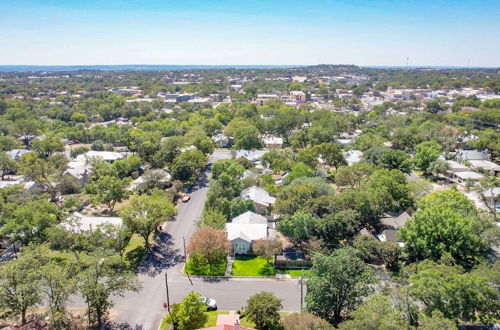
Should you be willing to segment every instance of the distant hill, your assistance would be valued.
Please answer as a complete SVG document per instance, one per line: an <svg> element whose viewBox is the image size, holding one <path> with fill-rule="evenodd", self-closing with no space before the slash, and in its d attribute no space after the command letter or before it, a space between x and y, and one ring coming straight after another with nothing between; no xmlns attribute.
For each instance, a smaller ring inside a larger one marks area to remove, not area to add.
<svg viewBox="0 0 500 330"><path fill-rule="evenodd" d="M92 71L172 71L195 70L226 69L260 69L283 68L289 68L298 67L298 65L82 65L60 66L47 66L25 65L0 65L0 72L17 72L21 71L28 72L37 72L44 71L48 72L65 71L79 71L83 70Z"/></svg>

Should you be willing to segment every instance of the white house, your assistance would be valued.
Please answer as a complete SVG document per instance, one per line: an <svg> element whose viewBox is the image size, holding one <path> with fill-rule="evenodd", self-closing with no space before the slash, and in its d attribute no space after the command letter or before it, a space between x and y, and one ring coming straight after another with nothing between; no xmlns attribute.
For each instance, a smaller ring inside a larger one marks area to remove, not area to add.
<svg viewBox="0 0 500 330"><path fill-rule="evenodd" d="M271 135L267 135L262 137L262 140L264 144L267 148L282 148L283 146L283 138Z"/></svg>
<svg viewBox="0 0 500 330"><path fill-rule="evenodd" d="M252 200L255 204L257 212L261 214L265 214L266 212L272 208L276 200L276 198L270 196L268 192L264 189L256 186L253 186L243 190L240 194L240 198L241 197L245 199Z"/></svg>
<svg viewBox="0 0 500 330"><path fill-rule="evenodd" d="M349 166L351 166L356 163L358 163L362 160L363 152L359 150L348 150L350 151L343 152L344 157Z"/></svg>
<svg viewBox="0 0 500 330"><path fill-rule="evenodd" d="M257 162L261 159L264 154L268 152L268 150L237 150L235 154L235 159L244 158L252 162Z"/></svg>
<svg viewBox="0 0 500 330"><path fill-rule="evenodd" d="M227 233L228 239L231 243L235 254L245 254L250 252L253 243L257 240L273 238L276 234L274 230L268 228L267 220L264 216L248 211L232 219L231 223L226 223L225 229Z"/></svg>
<svg viewBox="0 0 500 330"><path fill-rule="evenodd" d="M230 138L227 136L221 133L212 136L212 139L217 147L222 148L228 147L230 144Z"/></svg>
<svg viewBox="0 0 500 330"><path fill-rule="evenodd" d="M65 229L74 233L80 233L88 231L92 231L100 226L108 224L119 226L123 225L122 224L122 217L106 217L84 216L78 212L74 212L73 214L68 217L66 221L58 225Z"/></svg>

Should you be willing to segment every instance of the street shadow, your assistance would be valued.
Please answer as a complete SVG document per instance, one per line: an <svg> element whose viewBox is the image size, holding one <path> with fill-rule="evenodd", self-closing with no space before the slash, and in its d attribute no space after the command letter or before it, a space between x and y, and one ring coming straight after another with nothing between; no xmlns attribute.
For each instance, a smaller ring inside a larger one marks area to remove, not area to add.
<svg viewBox="0 0 500 330"><path fill-rule="evenodd" d="M145 330L145 328L141 325L136 325L132 326L127 322L120 323L114 322L110 322L100 328L103 330Z"/></svg>
<svg viewBox="0 0 500 330"><path fill-rule="evenodd" d="M229 277L214 277L206 276L208 277L203 277L201 278L203 282L208 283L216 283L227 282L229 279Z"/></svg>
<svg viewBox="0 0 500 330"><path fill-rule="evenodd" d="M150 276L155 276L159 274L164 270L174 266L184 261L184 256L180 253L179 249L174 249L172 237L170 234L161 232L157 236L155 243L150 252L146 256L137 271L141 274L146 274Z"/></svg>

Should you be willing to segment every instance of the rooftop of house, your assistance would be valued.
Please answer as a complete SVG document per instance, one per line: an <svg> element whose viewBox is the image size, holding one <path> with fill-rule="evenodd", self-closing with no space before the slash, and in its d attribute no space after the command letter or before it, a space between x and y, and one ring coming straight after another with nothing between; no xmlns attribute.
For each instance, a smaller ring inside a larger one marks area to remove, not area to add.
<svg viewBox="0 0 500 330"><path fill-rule="evenodd" d="M392 215L387 215L379 220L385 226L392 229L398 229L402 227L410 217L410 215L405 211L399 214L391 216Z"/></svg>
<svg viewBox="0 0 500 330"><path fill-rule="evenodd" d="M86 231L91 231L102 225L109 224L121 226L122 222L122 217L105 217L87 216L83 215L78 212L75 212L69 216L66 222L63 222L59 225L66 229L73 232L78 233Z"/></svg>
<svg viewBox="0 0 500 330"><path fill-rule="evenodd" d="M239 238L247 242L250 242L261 239L268 239L268 229L267 224L247 224L231 223L227 223L225 226L226 233L227 231L228 240L231 241Z"/></svg>
<svg viewBox="0 0 500 330"><path fill-rule="evenodd" d="M232 219L231 223L236 224L267 224L267 218L251 211L248 211Z"/></svg>
<svg viewBox="0 0 500 330"><path fill-rule="evenodd" d="M468 180L466 179L475 180L479 180L483 178L484 176L481 174L476 172L470 171L467 171L463 172L454 172L454 175L458 177L463 180Z"/></svg>
<svg viewBox="0 0 500 330"><path fill-rule="evenodd" d="M474 150L461 150L457 152L457 159L462 161L479 160L487 160L488 158L488 154L486 151Z"/></svg>
<svg viewBox="0 0 500 330"><path fill-rule="evenodd" d="M361 161L363 154L363 152L359 150L348 150L350 151L343 152L343 154L349 166L353 166L352 165Z"/></svg>
<svg viewBox="0 0 500 330"><path fill-rule="evenodd" d="M490 161L486 160L469 160L468 162L470 163L472 167L478 168L490 171L490 170L499 171L500 171L500 165L498 165Z"/></svg>
<svg viewBox="0 0 500 330"><path fill-rule="evenodd" d="M260 160L263 155L269 151L267 150L237 150L235 156L236 159L240 158L244 158L253 162Z"/></svg>
<svg viewBox="0 0 500 330"><path fill-rule="evenodd" d="M246 189L245 189L241 192L240 197L251 200L258 204L263 205L269 206L274 204L276 200L276 198L270 196L268 192L264 189L256 186L253 186Z"/></svg>

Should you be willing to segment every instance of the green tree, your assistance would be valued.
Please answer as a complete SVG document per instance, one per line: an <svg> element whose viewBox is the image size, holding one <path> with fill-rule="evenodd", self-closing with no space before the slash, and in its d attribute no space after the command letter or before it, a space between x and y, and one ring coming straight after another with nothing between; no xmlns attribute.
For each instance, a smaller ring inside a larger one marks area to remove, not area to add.
<svg viewBox="0 0 500 330"><path fill-rule="evenodd" d="M241 178L245 170L245 169L240 163L235 160L229 159L225 160L220 160L215 162L212 166L212 179L217 180L220 175L224 173L228 174L228 175L237 179Z"/></svg>
<svg viewBox="0 0 500 330"><path fill-rule="evenodd" d="M201 297L198 293L192 291L185 296L180 304L175 305L172 311L167 320L171 323L177 324L173 327L180 330L192 330L202 328L206 322L208 318L206 311L206 306Z"/></svg>
<svg viewBox="0 0 500 330"><path fill-rule="evenodd" d="M317 218L310 214L302 213L298 212L289 217L285 217L282 221L279 222L278 229L281 233L291 240L295 244L297 244L304 251L305 245L310 238L315 234L316 230L317 222L318 222Z"/></svg>
<svg viewBox="0 0 500 330"><path fill-rule="evenodd" d="M128 227L130 231L139 234L145 241L147 251L151 249L149 242L150 235L156 232L158 226L163 222L170 221L176 212L172 203L166 199L162 192L155 191L150 195L135 195L131 197L128 205L121 210L120 214L123 219L123 223Z"/></svg>
<svg viewBox="0 0 500 330"><path fill-rule="evenodd" d="M433 192L422 199L418 210L399 232L400 237L405 243L405 251L414 259L422 259L429 258L436 261L447 253L451 254L456 261L464 266L469 267L475 264L484 257L488 249L488 244L482 236L485 226L478 219L474 205L462 194L453 190Z"/></svg>
<svg viewBox="0 0 500 330"><path fill-rule="evenodd" d="M333 330L333 326L326 321L310 313L302 312L300 313L292 313L285 316L282 320L282 324L285 329L290 330Z"/></svg>
<svg viewBox="0 0 500 330"><path fill-rule="evenodd" d="M342 187L359 188L364 181L372 174L375 169L375 167L367 163L361 162L362 163L357 163L350 166L343 166L337 169L335 176L335 181L338 185Z"/></svg>
<svg viewBox="0 0 500 330"><path fill-rule="evenodd" d="M19 165L20 173L24 175L26 179L34 181L39 184L42 189L50 194L52 202L56 200L57 193L59 192L59 183L60 183L64 172L67 166L67 159L62 155L53 155L44 160L36 153L27 153L21 157Z"/></svg>
<svg viewBox="0 0 500 330"><path fill-rule="evenodd" d="M285 180L288 184L289 183L298 178L305 177L310 177L314 176L314 172L310 167L303 163L299 162L292 165L291 170Z"/></svg>
<svg viewBox="0 0 500 330"><path fill-rule="evenodd" d="M255 149L261 147L261 142L259 136L260 133L257 127L252 124L248 119L239 118L235 118L228 124L224 132L228 136L232 136L235 140L235 147L239 149Z"/></svg>
<svg viewBox="0 0 500 330"><path fill-rule="evenodd" d="M371 329L376 330L380 329L395 330L399 330L408 329L408 327L401 318L397 310L392 305L388 297L381 295L373 295L349 315L351 319L339 324L339 329Z"/></svg>
<svg viewBox="0 0 500 330"><path fill-rule="evenodd" d="M390 170L397 169L405 173L410 173L411 171L412 163L409 154L401 150L397 150L382 146L381 146L368 149L363 155L363 159L375 165L381 166L385 168Z"/></svg>
<svg viewBox="0 0 500 330"><path fill-rule="evenodd" d="M336 169L342 166L348 165L342 153L341 148L337 144L330 142L327 143L323 143L317 146L316 147L317 151L320 156L324 161L326 165L335 167Z"/></svg>
<svg viewBox="0 0 500 330"><path fill-rule="evenodd" d="M110 297L114 295L122 296L127 291L139 291L140 285L136 278L135 274L112 266L106 262L107 254L99 251L84 259L84 271L80 272L78 276L78 289L84 300L87 305L87 311L89 327L96 328L100 328L106 319L110 308L112 308L114 304Z"/></svg>
<svg viewBox="0 0 500 330"><path fill-rule="evenodd" d="M230 208L231 218L237 217L237 216L242 214L248 211L255 212L256 212L254 201L245 199L238 197L233 199L232 199L230 203Z"/></svg>
<svg viewBox="0 0 500 330"><path fill-rule="evenodd" d="M64 144L58 136L50 135L43 138L37 138L32 141L32 148L35 152L39 153L42 158L47 158L52 155L56 152L64 151Z"/></svg>
<svg viewBox="0 0 500 330"><path fill-rule="evenodd" d="M126 188L128 181L127 179L120 179L116 177L112 176L102 176L97 181L87 184L85 188L86 193L90 194L94 196L93 201L96 204L103 204L107 205L111 213L112 213L117 202L121 202L128 196L128 192Z"/></svg>
<svg viewBox="0 0 500 330"><path fill-rule="evenodd" d="M224 227L226 223L226 215L219 211L220 210L212 209L205 209L202 215L201 219L197 224L199 228L210 227L217 229L224 229Z"/></svg>
<svg viewBox="0 0 500 330"><path fill-rule="evenodd" d="M194 180L195 177L198 172L205 167L207 159L200 150L190 150L182 153L175 158L171 166L171 170L173 178L176 179L187 182Z"/></svg>
<svg viewBox="0 0 500 330"><path fill-rule="evenodd" d="M1 180L4 180L5 175L9 174L12 172L16 171L17 167L17 162L8 155L4 153L0 153L0 162Z"/></svg>
<svg viewBox="0 0 500 330"><path fill-rule="evenodd" d="M433 141L426 141L419 144L415 147L416 152L414 160L416 167L423 171L425 174L429 174L431 164L438 160L441 151L441 147L437 143Z"/></svg>
<svg viewBox="0 0 500 330"><path fill-rule="evenodd" d="M202 275L218 275L224 272L227 261L227 256L230 250L230 244L224 231L210 227L206 227L196 231L191 237L187 250L191 257L195 256L190 262L190 267L205 272L203 268L208 268L207 274L199 274Z"/></svg>
<svg viewBox="0 0 500 330"><path fill-rule="evenodd" d="M1 233L5 235L9 235L12 241L18 240L25 244L32 242L44 242L46 239L47 229L59 223L60 213L56 205L43 199L28 201L19 205L16 204L14 209L4 210L2 217L5 225L1 228Z"/></svg>
<svg viewBox="0 0 500 330"><path fill-rule="evenodd" d="M245 315L252 321L255 323L256 328L263 330L280 329L280 316L279 312L282 308L282 304L280 299L276 297L271 293L263 291L254 295L247 300L247 305L244 311Z"/></svg>
<svg viewBox="0 0 500 330"><path fill-rule="evenodd" d="M306 282L307 290L306 296L307 310L318 316L327 320L337 326L342 320L342 315L351 311L357 306L361 298L367 294L370 290L368 285L372 280L372 271L356 254L356 250L349 248L335 250L330 256L315 253L313 259L313 266L306 276L309 280Z"/></svg>
<svg viewBox="0 0 500 330"><path fill-rule="evenodd" d="M27 320L26 316L29 308L37 305L42 302L42 297L40 285L39 261L32 254L28 253L22 255L16 259L7 262L0 266L0 307L6 310L10 314L21 318L21 324L25 324Z"/></svg>

